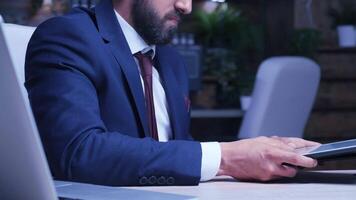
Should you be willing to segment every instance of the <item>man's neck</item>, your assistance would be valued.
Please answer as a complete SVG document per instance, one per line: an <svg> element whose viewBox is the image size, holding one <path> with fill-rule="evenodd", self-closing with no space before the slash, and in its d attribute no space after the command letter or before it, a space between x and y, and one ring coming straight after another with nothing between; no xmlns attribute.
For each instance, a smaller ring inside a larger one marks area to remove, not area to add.
<svg viewBox="0 0 356 200"><path fill-rule="evenodd" d="M114 0L113 2L113 6L116 12L118 12L122 18L124 18L126 22L128 22L133 28L133 21L131 16L132 2L131 0L124 0L116 1Z"/></svg>

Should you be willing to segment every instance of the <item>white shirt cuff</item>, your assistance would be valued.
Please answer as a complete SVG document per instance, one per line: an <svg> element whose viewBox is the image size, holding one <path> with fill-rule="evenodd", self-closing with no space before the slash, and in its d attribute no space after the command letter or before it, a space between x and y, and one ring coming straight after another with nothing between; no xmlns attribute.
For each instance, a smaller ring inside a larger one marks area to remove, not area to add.
<svg viewBox="0 0 356 200"><path fill-rule="evenodd" d="M201 145L202 152L201 173L201 177L200 181L206 181L210 180L216 176L218 172L220 166L221 158L221 151L220 144L217 142L202 142Z"/></svg>

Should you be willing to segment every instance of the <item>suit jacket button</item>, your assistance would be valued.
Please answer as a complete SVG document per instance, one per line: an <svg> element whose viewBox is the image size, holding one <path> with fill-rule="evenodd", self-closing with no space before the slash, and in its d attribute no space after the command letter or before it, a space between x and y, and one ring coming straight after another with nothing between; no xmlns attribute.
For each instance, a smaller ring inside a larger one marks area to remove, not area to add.
<svg viewBox="0 0 356 200"><path fill-rule="evenodd" d="M144 176L145 177L141 177L139 181L139 184L142 185L146 185L148 182L148 178Z"/></svg>
<svg viewBox="0 0 356 200"><path fill-rule="evenodd" d="M156 176L152 176L148 179L148 183L151 185L153 185L157 183L157 179Z"/></svg>
<svg viewBox="0 0 356 200"><path fill-rule="evenodd" d="M160 176L157 181L157 182L159 185L163 185L166 184L166 178L162 176Z"/></svg>
<svg viewBox="0 0 356 200"><path fill-rule="evenodd" d="M173 177L169 177L167 180L167 184L169 185L173 185L175 183L175 179Z"/></svg>

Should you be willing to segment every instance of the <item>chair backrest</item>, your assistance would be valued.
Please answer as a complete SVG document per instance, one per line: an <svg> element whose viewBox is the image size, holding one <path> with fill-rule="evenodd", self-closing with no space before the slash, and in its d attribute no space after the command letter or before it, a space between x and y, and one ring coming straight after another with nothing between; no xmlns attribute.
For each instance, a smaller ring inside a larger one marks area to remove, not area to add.
<svg viewBox="0 0 356 200"><path fill-rule="evenodd" d="M248 138L260 136L271 136L273 135L291 137L303 137L304 129L314 103L320 80L320 68L316 63L309 59L301 57L275 57L269 59L262 63L258 71L254 89L250 106L246 112L237 138Z"/></svg>
<svg viewBox="0 0 356 200"><path fill-rule="evenodd" d="M24 83L25 79L24 70L25 59L27 46L30 39L32 35L35 30L35 27L24 26L20 25L4 23L0 15L0 25L4 35L5 39L6 47L0 47L1 48L7 48L9 52L11 59L17 75L18 80L20 81L22 86L21 89L23 93L27 95L26 88L25 90Z"/></svg>

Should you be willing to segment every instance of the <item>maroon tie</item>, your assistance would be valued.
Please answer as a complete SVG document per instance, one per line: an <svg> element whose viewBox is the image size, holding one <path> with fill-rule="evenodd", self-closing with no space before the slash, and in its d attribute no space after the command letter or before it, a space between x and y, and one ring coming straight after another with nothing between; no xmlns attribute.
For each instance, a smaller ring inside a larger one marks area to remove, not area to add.
<svg viewBox="0 0 356 200"><path fill-rule="evenodd" d="M152 80L152 68L153 68L152 64L152 60L150 55L143 54L140 52L133 55L138 59L144 84L145 95L145 99L147 112L149 124L150 134L151 132L151 137L158 141L158 135L156 119L155 114L154 101L153 97Z"/></svg>

